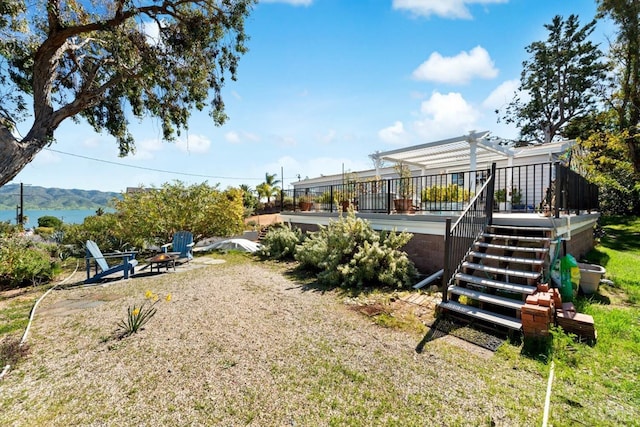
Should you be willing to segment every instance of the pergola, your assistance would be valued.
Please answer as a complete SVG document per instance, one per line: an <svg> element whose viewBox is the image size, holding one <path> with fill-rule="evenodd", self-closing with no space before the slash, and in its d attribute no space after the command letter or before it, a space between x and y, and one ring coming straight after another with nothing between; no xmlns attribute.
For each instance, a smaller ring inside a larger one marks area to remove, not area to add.
<svg viewBox="0 0 640 427"><path fill-rule="evenodd" d="M383 152L378 151L370 155L377 166L386 161L394 163L402 163L426 170L433 166L443 169L454 166L467 165L471 171L475 171L479 163L491 164L498 157L506 158L510 164L514 154L513 149L500 144L501 140L489 139L490 131L475 132L473 131L466 135Z"/></svg>

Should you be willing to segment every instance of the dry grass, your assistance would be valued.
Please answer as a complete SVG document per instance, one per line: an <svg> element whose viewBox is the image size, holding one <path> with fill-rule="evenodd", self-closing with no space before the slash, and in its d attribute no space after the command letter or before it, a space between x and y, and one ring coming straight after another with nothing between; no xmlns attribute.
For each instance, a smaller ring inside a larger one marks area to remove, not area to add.
<svg viewBox="0 0 640 427"><path fill-rule="evenodd" d="M205 266L178 274L166 274L117 282L102 286L55 291L41 303L29 340L32 352L0 384L0 424L21 426L80 425L254 425L258 426L381 425L540 425L546 380L528 360L501 354L487 358L452 343L448 338L428 342L421 353L415 351L424 334L380 326L370 318L348 308L339 294L297 284L273 268L254 261ZM126 315L127 306L141 302L147 289L163 296L171 292L172 302L159 301L157 313L141 332L121 340L114 338L117 323Z"/></svg>

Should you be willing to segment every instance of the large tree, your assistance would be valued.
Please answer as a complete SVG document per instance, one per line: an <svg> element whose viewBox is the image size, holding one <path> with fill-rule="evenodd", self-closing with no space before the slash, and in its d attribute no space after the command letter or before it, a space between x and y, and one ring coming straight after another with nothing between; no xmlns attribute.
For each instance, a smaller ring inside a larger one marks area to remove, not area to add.
<svg viewBox="0 0 640 427"><path fill-rule="evenodd" d="M214 124L221 125L226 119L221 91L227 75L235 79L239 57L246 51L244 22L255 0L99 0L93 1L69 0L37 0L28 3L23 0L0 0L0 186L9 181L44 147L52 142L56 128L66 119L83 117L97 132L106 131L116 138L120 155L124 156L135 150L134 141L128 129L128 118L155 117L159 119L165 140L173 140L187 125L192 109L203 110L208 102ZM30 128L21 139L16 136L16 123L30 116Z"/></svg>
<svg viewBox="0 0 640 427"><path fill-rule="evenodd" d="M599 0L599 10L602 16L608 16L617 26L617 35L615 41L610 50L610 54L612 61L615 65L614 75L616 92L612 99L611 105L617 114L617 127L620 132L626 134L625 143L636 174L640 172L640 0Z"/></svg>
<svg viewBox="0 0 640 427"><path fill-rule="evenodd" d="M544 25L548 32L548 40L534 42L525 48L531 59L524 61L519 90L520 94L508 106L504 115L505 122L518 124L522 138L532 138L545 142L549 142L562 133L563 128L574 118L583 116L592 111L597 100L597 88L605 76L607 65L602 61L603 55L597 45L587 39L595 28L595 20L581 27L577 15L570 15L566 21L560 16L555 16L550 24Z"/></svg>

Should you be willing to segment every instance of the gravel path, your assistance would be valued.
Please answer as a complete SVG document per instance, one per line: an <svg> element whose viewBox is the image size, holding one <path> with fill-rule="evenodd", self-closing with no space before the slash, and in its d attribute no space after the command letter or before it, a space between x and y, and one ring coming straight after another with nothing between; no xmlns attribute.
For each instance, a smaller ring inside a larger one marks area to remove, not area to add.
<svg viewBox="0 0 640 427"><path fill-rule="evenodd" d="M53 425L211 425L302 426L333 425L513 425L540 424L541 406L535 397L544 396L545 378L516 364L479 356L443 339L428 342L421 353L414 351L423 336L377 326L371 319L348 308L336 293L325 293L298 285L267 265L250 261L239 265L207 265L177 274L170 273L115 282L108 285L55 291L41 303L29 340L31 352L0 384L0 425L48 426ZM127 306L143 302L146 289L158 294L157 313L142 331L124 339L115 338L116 324L125 317ZM171 302L161 299L170 292Z"/></svg>

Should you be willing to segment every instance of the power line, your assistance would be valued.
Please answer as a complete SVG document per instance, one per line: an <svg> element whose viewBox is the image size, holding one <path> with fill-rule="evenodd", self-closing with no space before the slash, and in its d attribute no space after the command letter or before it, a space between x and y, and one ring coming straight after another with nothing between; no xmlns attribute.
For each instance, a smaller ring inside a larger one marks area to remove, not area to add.
<svg viewBox="0 0 640 427"><path fill-rule="evenodd" d="M84 159L118 166L163 173L187 176L204 178L217 179L240 180L250 180L259 181L263 178L234 177L224 176L218 176L199 174L184 172L172 171L154 168L126 164L102 159L94 158L73 153L66 152L45 147L44 149L53 152L61 154ZM288 177L287 179L292 179L296 177Z"/></svg>

